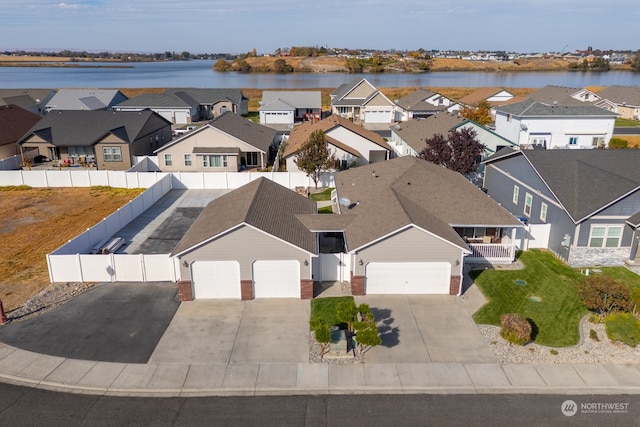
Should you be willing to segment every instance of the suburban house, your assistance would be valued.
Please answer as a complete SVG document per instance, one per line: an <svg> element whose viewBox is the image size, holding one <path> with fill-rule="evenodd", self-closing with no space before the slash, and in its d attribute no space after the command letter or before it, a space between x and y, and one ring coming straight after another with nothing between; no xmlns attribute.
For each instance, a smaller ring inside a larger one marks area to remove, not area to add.
<svg viewBox="0 0 640 427"><path fill-rule="evenodd" d="M263 91L259 112L260 123L266 125L277 124L292 125L295 123L303 121L313 121L321 119L321 91Z"/></svg>
<svg viewBox="0 0 640 427"><path fill-rule="evenodd" d="M295 162L296 155L314 131L323 131L327 143L339 162L336 169L345 169L349 167L384 161L389 158L391 148L380 135L337 115L332 115L318 122L306 122L292 129L282 154L286 162L287 171L291 172L299 170Z"/></svg>
<svg viewBox="0 0 640 427"><path fill-rule="evenodd" d="M140 95L129 99L114 106L113 109L117 111L128 112L134 112L148 109L153 111L175 125L182 125L191 123L199 120L199 114L200 104L185 92L177 92L175 93L166 91L161 93L144 93Z"/></svg>
<svg viewBox="0 0 640 427"><path fill-rule="evenodd" d="M229 112L169 143L156 150L160 170L164 172L189 171L223 172L228 171L235 172L252 168L266 169L270 156L275 157L275 144L277 131L268 127L257 124L246 118Z"/></svg>
<svg viewBox="0 0 640 427"><path fill-rule="evenodd" d="M412 119L425 118L442 111L447 111L451 112L459 110L459 104L438 93L421 88L395 101L396 107L396 121L407 121Z"/></svg>
<svg viewBox="0 0 640 427"><path fill-rule="evenodd" d="M444 294L459 295L463 292L461 280L465 265L475 263L512 263L515 255L513 241L516 229L522 227L521 222L460 174L415 157L403 157L335 173L335 199L339 215L298 216L313 230L319 233L320 248L318 277L322 280L333 280L341 275L350 279L353 294ZM333 239L333 245L322 245L325 238Z"/></svg>
<svg viewBox="0 0 640 427"><path fill-rule="evenodd" d="M173 251L172 255L179 260L180 272L179 292L182 300L197 298L231 298L236 299L271 298L313 298L312 258L317 255L317 243L315 235L296 216L317 214L316 202L274 182L262 177L210 202L200 214Z"/></svg>
<svg viewBox="0 0 640 427"><path fill-rule="evenodd" d="M505 89L497 87L483 87L477 89L473 92L465 96L458 101L462 104L473 107L478 106L480 102L484 101L488 102L491 106L497 106L504 105L508 103L513 103L516 98L512 93Z"/></svg>
<svg viewBox="0 0 640 427"><path fill-rule="evenodd" d="M366 79L362 78L343 84L330 93L331 102L331 110L333 114L339 115L356 123L363 123L367 124L376 123L393 123L395 120L395 104L379 91L370 83Z"/></svg>
<svg viewBox="0 0 640 427"><path fill-rule="evenodd" d="M623 86L616 85L605 88L597 94L603 99L595 105L607 109L619 114L622 118L636 120L640 120L640 88L636 86Z"/></svg>
<svg viewBox="0 0 640 427"><path fill-rule="evenodd" d="M126 170L135 164L134 156L151 155L155 149L171 141L171 124L162 117L150 110L135 112L122 112L99 110L52 111L32 127L17 141L22 150L36 148L40 153L62 166L92 166L106 170Z"/></svg>
<svg viewBox="0 0 640 427"><path fill-rule="evenodd" d="M334 197L338 214L319 215L314 201L263 177L209 202L172 252L180 271L180 299L205 298L253 299L258 298L313 298L313 281L350 281L353 294L462 294L462 272L467 263L511 263L516 255L512 238L523 224L461 175L417 158L406 157L337 173Z"/></svg>
<svg viewBox="0 0 640 427"><path fill-rule="evenodd" d="M532 100L528 100L519 103L496 107L495 132L507 139L514 142L522 148L597 148L607 146L614 130L615 119L617 114L588 104L576 105L547 104Z"/></svg>
<svg viewBox="0 0 640 427"><path fill-rule="evenodd" d="M175 125L182 125L200 121L204 121L219 117L227 112L243 115L248 113L248 100L240 89L215 89L193 88L170 88L158 93L144 93L119 104L113 108L119 111L139 111L145 109L150 109L164 117Z"/></svg>
<svg viewBox="0 0 640 427"><path fill-rule="evenodd" d="M594 104L601 99L601 96L587 89L572 88L568 87L553 85L548 85L529 94L527 98L549 105L580 105L586 103Z"/></svg>
<svg viewBox="0 0 640 427"><path fill-rule="evenodd" d="M35 114L15 105L8 105L4 106L0 106L0 159L4 159L21 154L19 147L17 144L18 140L42 118L39 115Z"/></svg>
<svg viewBox="0 0 640 427"><path fill-rule="evenodd" d="M426 141L438 134L448 137L449 132L465 129L473 129L479 142L485 145L485 158L506 146L517 146L514 143L497 134L489 129L461 116L456 113L440 112L424 119L412 120L391 126L391 137L388 143L393 149L396 156L417 156L426 146Z"/></svg>
<svg viewBox="0 0 640 427"><path fill-rule="evenodd" d="M106 110L110 109L115 105L125 101L128 99L123 93L115 89L68 89L64 88L58 90L52 98L45 104L45 112L64 110Z"/></svg>
<svg viewBox="0 0 640 427"><path fill-rule="evenodd" d="M45 112L45 106L56 93L53 89L0 89L0 106L15 105L20 107L32 113L43 116Z"/></svg>
<svg viewBox="0 0 640 427"><path fill-rule="evenodd" d="M517 151L506 148L486 160L484 185L489 196L528 224L528 233L517 237L521 249L547 248L573 266L604 265L622 265L626 262L635 260L640 232L640 150L628 149L578 150L527 150Z"/></svg>

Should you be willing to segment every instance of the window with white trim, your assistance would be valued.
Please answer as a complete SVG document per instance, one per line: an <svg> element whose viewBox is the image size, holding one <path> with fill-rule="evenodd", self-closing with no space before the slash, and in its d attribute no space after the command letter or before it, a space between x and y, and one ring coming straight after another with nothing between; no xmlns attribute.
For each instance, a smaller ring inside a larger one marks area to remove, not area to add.
<svg viewBox="0 0 640 427"><path fill-rule="evenodd" d="M599 247L615 248L619 247L622 235L622 226L618 225L612 226L614 225L605 226L607 225L592 225L591 227L588 246L591 247L601 248Z"/></svg>
<svg viewBox="0 0 640 427"><path fill-rule="evenodd" d="M577 145L578 139L578 137L572 136L573 137L569 137L569 145Z"/></svg>
<svg viewBox="0 0 640 427"><path fill-rule="evenodd" d="M548 206L546 203L542 202L541 201L540 216L540 220L544 222L546 222Z"/></svg>
<svg viewBox="0 0 640 427"><path fill-rule="evenodd" d="M605 143L605 138L603 137L593 137L592 140L592 146L595 147L603 147Z"/></svg>
<svg viewBox="0 0 640 427"><path fill-rule="evenodd" d="M166 166L172 166L172 154L165 154L164 157L164 161Z"/></svg>
<svg viewBox="0 0 640 427"><path fill-rule="evenodd" d="M105 162L121 162L122 160L122 156L121 147L105 147L107 146L103 147L103 157Z"/></svg>
<svg viewBox="0 0 640 427"><path fill-rule="evenodd" d="M515 185L514 186L513 191L513 195L512 199L513 203L517 205L519 200L519 186Z"/></svg>
<svg viewBox="0 0 640 427"><path fill-rule="evenodd" d="M530 217L532 208L533 197L530 193L526 193L524 205L524 211L523 211L526 216Z"/></svg>
<svg viewBox="0 0 640 427"><path fill-rule="evenodd" d="M256 152L247 152L246 155L246 164L249 166L258 166L258 153Z"/></svg>
<svg viewBox="0 0 640 427"><path fill-rule="evenodd" d="M187 166L192 166L192 156L189 152L188 154L184 154L184 165Z"/></svg>
<svg viewBox="0 0 640 427"><path fill-rule="evenodd" d="M204 155L203 158L203 167L209 167L213 168L218 167L228 167L228 159L226 155Z"/></svg>

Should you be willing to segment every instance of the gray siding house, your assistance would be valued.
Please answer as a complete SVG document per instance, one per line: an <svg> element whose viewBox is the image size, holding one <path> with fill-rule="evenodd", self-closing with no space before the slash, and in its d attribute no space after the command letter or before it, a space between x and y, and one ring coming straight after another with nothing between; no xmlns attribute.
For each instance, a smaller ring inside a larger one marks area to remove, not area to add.
<svg viewBox="0 0 640 427"><path fill-rule="evenodd" d="M520 248L547 248L573 266L622 265L635 260L639 236L638 225L640 214L640 150L527 150L517 151L505 148L486 161L484 185L488 195L526 223L528 234L518 236Z"/></svg>

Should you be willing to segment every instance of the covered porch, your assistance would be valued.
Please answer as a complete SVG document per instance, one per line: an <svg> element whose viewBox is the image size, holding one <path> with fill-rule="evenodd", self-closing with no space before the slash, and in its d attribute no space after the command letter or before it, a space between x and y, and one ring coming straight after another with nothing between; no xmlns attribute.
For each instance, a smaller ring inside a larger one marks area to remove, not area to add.
<svg viewBox="0 0 640 427"><path fill-rule="evenodd" d="M469 255L465 256L465 263L474 264L509 264L515 261L516 247L515 241L516 227L510 226L499 227L495 226L466 226L464 227L454 227L454 229L464 240L471 251Z"/></svg>

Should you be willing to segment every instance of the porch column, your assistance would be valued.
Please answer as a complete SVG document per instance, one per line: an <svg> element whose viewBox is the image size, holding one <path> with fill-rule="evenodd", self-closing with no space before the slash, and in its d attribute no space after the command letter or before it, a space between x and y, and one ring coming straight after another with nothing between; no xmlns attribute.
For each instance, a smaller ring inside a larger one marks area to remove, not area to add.
<svg viewBox="0 0 640 427"><path fill-rule="evenodd" d="M638 229L635 229L633 234L630 253L629 257L629 261L634 262L637 253L639 241L640 239L640 234Z"/></svg>
<svg viewBox="0 0 640 427"><path fill-rule="evenodd" d="M512 243L511 241L510 255L511 261L514 261L515 257L515 252L516 238L517 228L515 227L513 228L512 229L511 237ZM528 240L527 242L527 247L528 245ZM524 243L523 241L523 245L524 247Z"/></svg>

